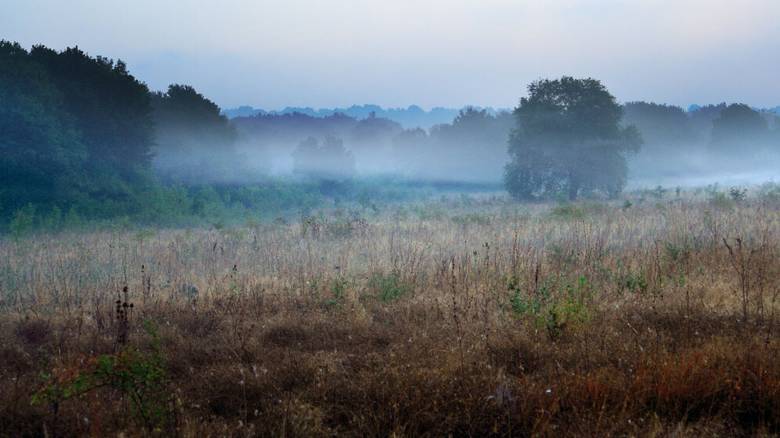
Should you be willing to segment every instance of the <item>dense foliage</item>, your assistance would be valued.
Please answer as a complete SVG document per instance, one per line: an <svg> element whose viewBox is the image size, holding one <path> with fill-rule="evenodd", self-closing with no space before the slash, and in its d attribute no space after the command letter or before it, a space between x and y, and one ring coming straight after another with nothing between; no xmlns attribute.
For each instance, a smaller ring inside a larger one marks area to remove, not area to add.
<svg viewBox="0 0 780 438"><path fill-rule="evenodd" d="M506 166L506 186L512 195L520 199L528 199L565 193L569 199L575 199L583 192L601 191L611 196L620 192L627 180L626 152L637 150L641 143L641 136L635 127L620 127L622 110L615 99L599 81L592 79L576 79L569 76L554 80L542 80L532 83L528 88L529 96L522 99L520 105L515 111L517 129L512 133L509 150L513 160Z"/></svg>
<svg viewBox="0 0 780 438"><path fill-rule="evenodd" d="M96 215L129 203L148 183L147 169L151 159L150 152L154 136L148 88L131 76L121 61L115 63L104 58L92 58L76 48L58 52L37 45L28 52L16 44L0 41L0 137L2 190L0 194L0 206L4 217L29 203L64 210L77 206Z"/></svg>

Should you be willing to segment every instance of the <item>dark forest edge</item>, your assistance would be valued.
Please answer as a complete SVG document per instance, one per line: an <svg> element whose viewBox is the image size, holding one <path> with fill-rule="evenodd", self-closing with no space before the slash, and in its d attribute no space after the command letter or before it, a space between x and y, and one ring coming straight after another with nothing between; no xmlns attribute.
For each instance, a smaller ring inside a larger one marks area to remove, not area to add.
<svg viewBox="0 0 780 438"><path fill-rule="evenodd" d="M172 85L164 92L154 92L132 75L123 62L92 56L74 47L59 52L39 45L27 50L15 43L2 41L0 51L0 231L19 234L38 229L57 230L105 224L184 226L270 220L304 214L320 207L348 203L371 209L382 203L437 196L450 192L501 191L505 187L518 200L535 200L588 197L615 198L627 184L629 168L638 173L671 154L705 154L715 162L748 168L754 164L744 156L774 157L780 147L780 124L776 115L740 104L703 106L688 113L677 107L641 102L620 105L598 80L566 78L534 82L514 113L465 109L452 121L428 129L404 129L399 123L371 114L362 120L337 113L321 117L303 114L260 114L228 120L218 106L187 85ZM282 163L273 163L273 156L290 158Z"/></svg>

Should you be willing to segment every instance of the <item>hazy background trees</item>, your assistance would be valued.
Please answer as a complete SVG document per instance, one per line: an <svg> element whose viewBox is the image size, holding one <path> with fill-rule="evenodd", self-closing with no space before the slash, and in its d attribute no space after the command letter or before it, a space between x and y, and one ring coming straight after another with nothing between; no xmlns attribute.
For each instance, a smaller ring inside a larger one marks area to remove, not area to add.
<svg viewBox="0 0 780 438"><path fill-rule="evenodd" d="M68 217L132 217L152 221L167 214L180 220L193 216L213 217L217 212L260 208L302 208L321 195L332 197L359 193L349 186L383 174L390 179L376 179L376 188L402 179L405 188L440 183L498 191L505 180L507 190L519 199L615 195L628 184L646 185L706 184L735 174L772 180L780 163L780 124L776 113L737 103L681 107L646 102L630 102L621 106L598 80L564 78L534 82L514 113L469 107L450 113L450 121L419 127L407 126L423 114L427 125L450 110L424 111L415 107L391 111L368 105L349 107L350 115L334 111L251 112L246 117L226 118L218 106L189 85L174 85L155 93L130 73L123 62L89 55L75 47L57 51L39 45L26 50L16 43L0 42L0 228L18 216L49 215L52 223ZM628 154L638 145L639 133L646 143L638 154Z"/></svg>
<svg viewBox="0 0 780 438"><path fill-rule="evenodd" d="M299 144L293 153L294 165L294 172L305 177L324 180L337 181L353 177L355 173L355 160L353 154L345 148L341 139L329 135L321 141L313 137L309 137L301 142Z"/></svg>
<svg viewBox="0 0 780 438"><path fill-rule="evenodd" d="M237 135L235 128L220 112L220 108L190 86L173 84L165 91L152 94L153 114L155 125L154 170L166 180L179 182L194 183L228 182L247 179L247 165L238 152L236 147Z"/></svg>
<svg viewBox="0 0 780 438"><path fill-rule="evenodd" d="M760 149L769 139L769 127L768 122L761 114L744 104L732 104L725 107L712 122L711 146L719 153L734 153L743 156L753 150Z"/></svg>
<svg viewBox="0 0 780 438"><path fill-rule="evenodd" d="M689 144L695 140L695 133L686 111L679 107L671 105L643 102L629 102L623 105L623 117L622 122L623 126L634 126L640 131L644 141L643 152L662 150L666 152L674 148Z"/></svg>
<svg viewBox="0 0 780 438"><path fill-rule="evenodd" d="M394 139L395 160L400 173L409 178L447 182L495 183L500 181L504 166L508 160L507 141L514 122L510 113L504 112L493 114L486 110L467 107L459 112L451 123L435 125L427 132L419 128L406 130Z"/></svg>

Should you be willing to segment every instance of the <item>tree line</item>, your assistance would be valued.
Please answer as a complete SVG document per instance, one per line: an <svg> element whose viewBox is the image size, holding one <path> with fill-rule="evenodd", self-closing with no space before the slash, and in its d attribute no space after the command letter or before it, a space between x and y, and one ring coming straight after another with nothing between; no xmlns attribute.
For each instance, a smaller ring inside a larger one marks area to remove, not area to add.
<svg viewBox="0 0 780 438"><path fill-rule="evenodd" d="M616 196L627 183L629 160L641 149L646 160L669 160L669 154L696 147L708 153L741 157L751 153L777 152L780 142L780 123L775 115L755 110L744 104L703 106L686 111L678 107L642 102L620 104L598 80L566 77L535 81L513 112L492 112L471 108L464 109L451 121L427 129L405 129L397 123L371 113L362 120L337 113L323 117L298 113L260 114L228 120L214 103L189 86L173 84L166 91L153 91L131 74L123 61L91 56L76 47L58 51L38 45L26 50L16 43L0 41L0 221L6 223L20 212L34 208L62 218L70 213L88 217L154 217L175 208L184 217L227 206L257 207L264 202L296 206L296 201L281 201L279 180L268 177L279 167L302 183L348 180L357 175L389 173L413 180L456 181L503 181L509 193L519 199L530 200L564 196L572 199L589 194Z"/></svg>

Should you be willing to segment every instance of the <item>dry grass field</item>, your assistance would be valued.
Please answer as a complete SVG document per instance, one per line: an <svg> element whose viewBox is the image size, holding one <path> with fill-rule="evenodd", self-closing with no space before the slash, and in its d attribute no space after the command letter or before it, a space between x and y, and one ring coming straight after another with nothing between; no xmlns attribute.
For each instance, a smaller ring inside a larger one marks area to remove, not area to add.
<svg viewBox="0 0 780 438"><path fill-rule="evenodd" d="M486 196L386 206L372 215L334 209L318 216L238 228L64 233L4 239L0 245L0 435L5 436L376 436L603 436L772 435L780 433L780 341L777 334L780 288L780 203L754 196L744 200L668 196L657 199L563 205L523 205Z"/></svg>

